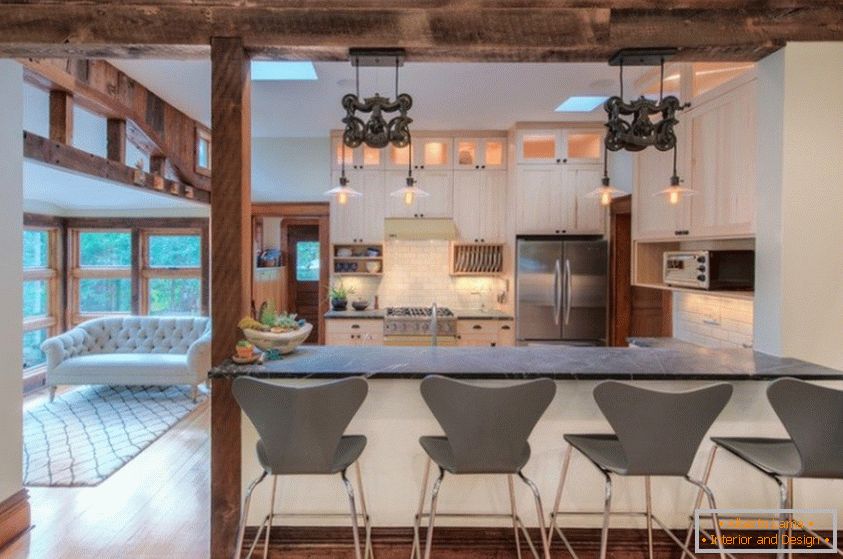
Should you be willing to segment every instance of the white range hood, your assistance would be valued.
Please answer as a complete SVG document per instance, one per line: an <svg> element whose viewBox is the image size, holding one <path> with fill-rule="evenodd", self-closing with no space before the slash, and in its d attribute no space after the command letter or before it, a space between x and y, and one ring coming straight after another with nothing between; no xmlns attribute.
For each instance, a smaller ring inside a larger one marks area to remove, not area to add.
<svg viewBox="0 0 843 559"><path fill-rule="evenodd" d="M454 240L458 238L456 225L452 219L444 218L386 218L385 223L385 240Z"/></svg>

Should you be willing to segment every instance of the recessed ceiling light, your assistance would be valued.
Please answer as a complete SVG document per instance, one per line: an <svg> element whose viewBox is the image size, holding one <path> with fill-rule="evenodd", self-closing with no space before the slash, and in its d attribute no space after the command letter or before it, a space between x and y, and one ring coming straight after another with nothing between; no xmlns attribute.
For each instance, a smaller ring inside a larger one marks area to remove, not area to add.
<svg viewBox="0 0 843 559"><path fill-rule="evenodd" d="M605 102L608 97L602 96L571 96L555 109L555 112L590 112Z"/></svg>
<svg viewBox="0 0 843 559"><path fill-rule="evenodd" d="M254 81L285 81L308 80L317 80L318 78L313 63L309 61L252 61L251 66L251 79Z"/></svg>

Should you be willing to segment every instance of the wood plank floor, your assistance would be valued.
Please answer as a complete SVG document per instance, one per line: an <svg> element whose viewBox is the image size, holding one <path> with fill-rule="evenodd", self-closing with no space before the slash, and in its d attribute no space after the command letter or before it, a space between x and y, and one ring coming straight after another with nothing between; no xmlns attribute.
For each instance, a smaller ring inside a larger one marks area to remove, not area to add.
<svg viewBox="0 0 843 559"><path fill-rule="evenodd" d="M208 400L98 487L74 488L29 488L34 529L0 552L1 559L119 559L203 559L208 557L210 525L210 441L209 436L210 410ZM25 407L44 401L47 395L41 393L25 399Z"/></svg>

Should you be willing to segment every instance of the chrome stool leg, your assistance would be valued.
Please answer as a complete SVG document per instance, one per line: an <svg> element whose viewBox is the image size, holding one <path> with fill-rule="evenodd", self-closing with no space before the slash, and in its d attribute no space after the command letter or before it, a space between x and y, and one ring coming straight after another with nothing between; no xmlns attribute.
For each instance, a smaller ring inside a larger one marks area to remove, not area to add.
<svg viewBox="0 0 843 559"><path fill-rule="evenodd" d="M534 483L523 474L523 472L519 471L518 475L521 479L531 490L534 496L540 532L542 540L543 552L545 559L550 559L548 537L544 520L544 514L540 496L538 489Z"/></svg>
<svg viewBox="0 0 843 559"><path fill-rule="evenodd" d="M247 490L243 505L236 543L235 553L234 558L237 559L240 557L244 539L246 525L252 494L254 490L266 477L268 475L266 471L263 471L260 476L253 481L249 486Z"/></svg>
<svg viewBox="0 0 843 559"><path fill-rule="evenodd" d="M373 551L371 537L371 523L367 508L359 459L355 464L355 472L362 514L364 521L365 536L364 557L366 559L373 559Z"/></svg>
<svg viewBox="0 0 843 559"><path fill-rule="evenodd" d="M602 471L605 477L604 496L604 506L603 521L601 535L600 559L606 559L607 553L609 522L610 516L612 492L612 481L608 472Z"/></svg>
<svg viewBox="0 0 843 559"><path fill-rule="evenodd" d="M345 486L348 497L353 531L353 536L355 551L355 559L362 559L359 534L358 517L353 486L346 476L346 472L344 469L341 473L341 478Z"/></svg>
<svg viewBox="0 0 843 559"><path fill-rule="evenodd" d="M512 523L517 554L517 559L522 559L519 530L519 521L516 506L513 478L513 475L508 475L507 478L512 519Z"/></svg>
<svg viewBox="0 0 843 559"><path fill-rule="evenodd" d="M275 504L277 485L277 476L272 476L272 489L269 513L267 520L267 530L265 538L263 559L268 559L268 555L270 536L275 508Z"/></svg>
<svg viewBox="0 0 843 559"><path fill-rule="evenodd" d="M704 492L702 488L699 488L692 511L692 517L687 531L682 555L680 559L685 559L686 555L694 556L688 552L694 531L693 511L700 508L704 496ZM703 474L702 483L707 486L713 466L716 455L718 449L718 445L713 445L708 457L705 469Z"/></svg>
<svg viewBox="0 0 843 559"><path fill-rule="evenodd" d="M561 499L563 492L572 455L573 446L568 445L564 456L562 468L560 474L559 484L553 507L550 516L550 526L548 532L548 546L550 546L553 538L554 532L557 532L570 553L576 557L567 540L557 523L557 513L560 509Z"/></svg>
<svg viewBox="0 0 843 559"><path fill-rule="evenodd" d="M648 543L648 559L654 559L653 552L653 520L652 507L651 484L651 480L650 476L645 476L645 490L646 512L646 519Z"/></svg>
<svg viewBox="0 0 843 559"><path fill-rule="evenodd" d="M698 487L705 495L711 509L716 509L717 507L715 498L711 490L706 483L694 479L686 475L685 479L689 482ZM726 555L724 549L720 527L720 522L717 514L713 512L712 515L712 521L714 532L718 542L719 552L721 559L725 559ZM686 549L687 552L693 556L690 551Z"/></svg>
<svg viewBox="0 0 843 559"><path fill-rule="evenodd" d="M426 462L418 505L417 513L414 520L414 535L413 548L411 554L411 559L421 559L420 530L420 526L426 495L432 461L430 458Z"/></svg>
<svg viewBox="0 0 843 559"><path fill-rule="evenodd" d="M431 494L431 500L428 530L426 536L426 541L424 559L430 559L432 544L433 533L435 522L436 510L438 499L438 494L446 471L440 467L440 473L434 483Z"/></svg>

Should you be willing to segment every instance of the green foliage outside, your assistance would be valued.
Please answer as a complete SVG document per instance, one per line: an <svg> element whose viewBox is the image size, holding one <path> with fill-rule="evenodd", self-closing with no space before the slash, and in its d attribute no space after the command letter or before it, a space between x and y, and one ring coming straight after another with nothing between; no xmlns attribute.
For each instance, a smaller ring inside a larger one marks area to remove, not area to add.
<svg viewBox="0 0 843 559"><path fill-rule="evenodd" d="M41 231L25 230L23 234L23 268L43 268L47 267L49 262L48 253L49 234L45 231Z"/></svg>
<svg viewBox="0 0 843 559"><path fill-rule="evenodd" d="M81 279L79 284L80 308L81 312L94 314L112 312L131 313L131 279L127 278L111 279L91 279Z"/></svg>
<svg viewBox="0 0 843 559"><path fill-rule="evenodd" d="M149 315L198 315L200 311L201 283L199 279L181 279L160 278L149 280Z"/></svg>
<svg viewBox="0 0 843 559"><path fill-rule="evenodd" d="M46 360L45 355L41 352L40 347L41 343L47 339L47 329L29 331L23 334L23 368L26 369L44 363Z"/></svg>
<svg viewBox="0 0 843 559"><path fill-rule="evenodd" d="M80 245L79 249L80 255L80 266L85 267L130 267L132 262L131 234L127 232L82 232L79 236Z"/></svg>
<svg viewBox="0 0 843 559"><path fill-rule="evenodd" d="M318 241L303 241L296 243L296 275L297 281L318 281L320 273L320 245Z"/></svg>
<svg viewBox="0 0 843 559"><path fill-rule="evenodd" d="M41 280L32 280L23 282L23 312L24 318L43 316L47 315L48 311L48 282Z"/></svg>
<svg viewBox="0 0 843 559"><path fill-rule="evenodd" d="M149 264L153 267L180 268L197 268L201 266L201 242L199 236L177 236L163 235L161 236L150 236L149 241Z"/></svg>

